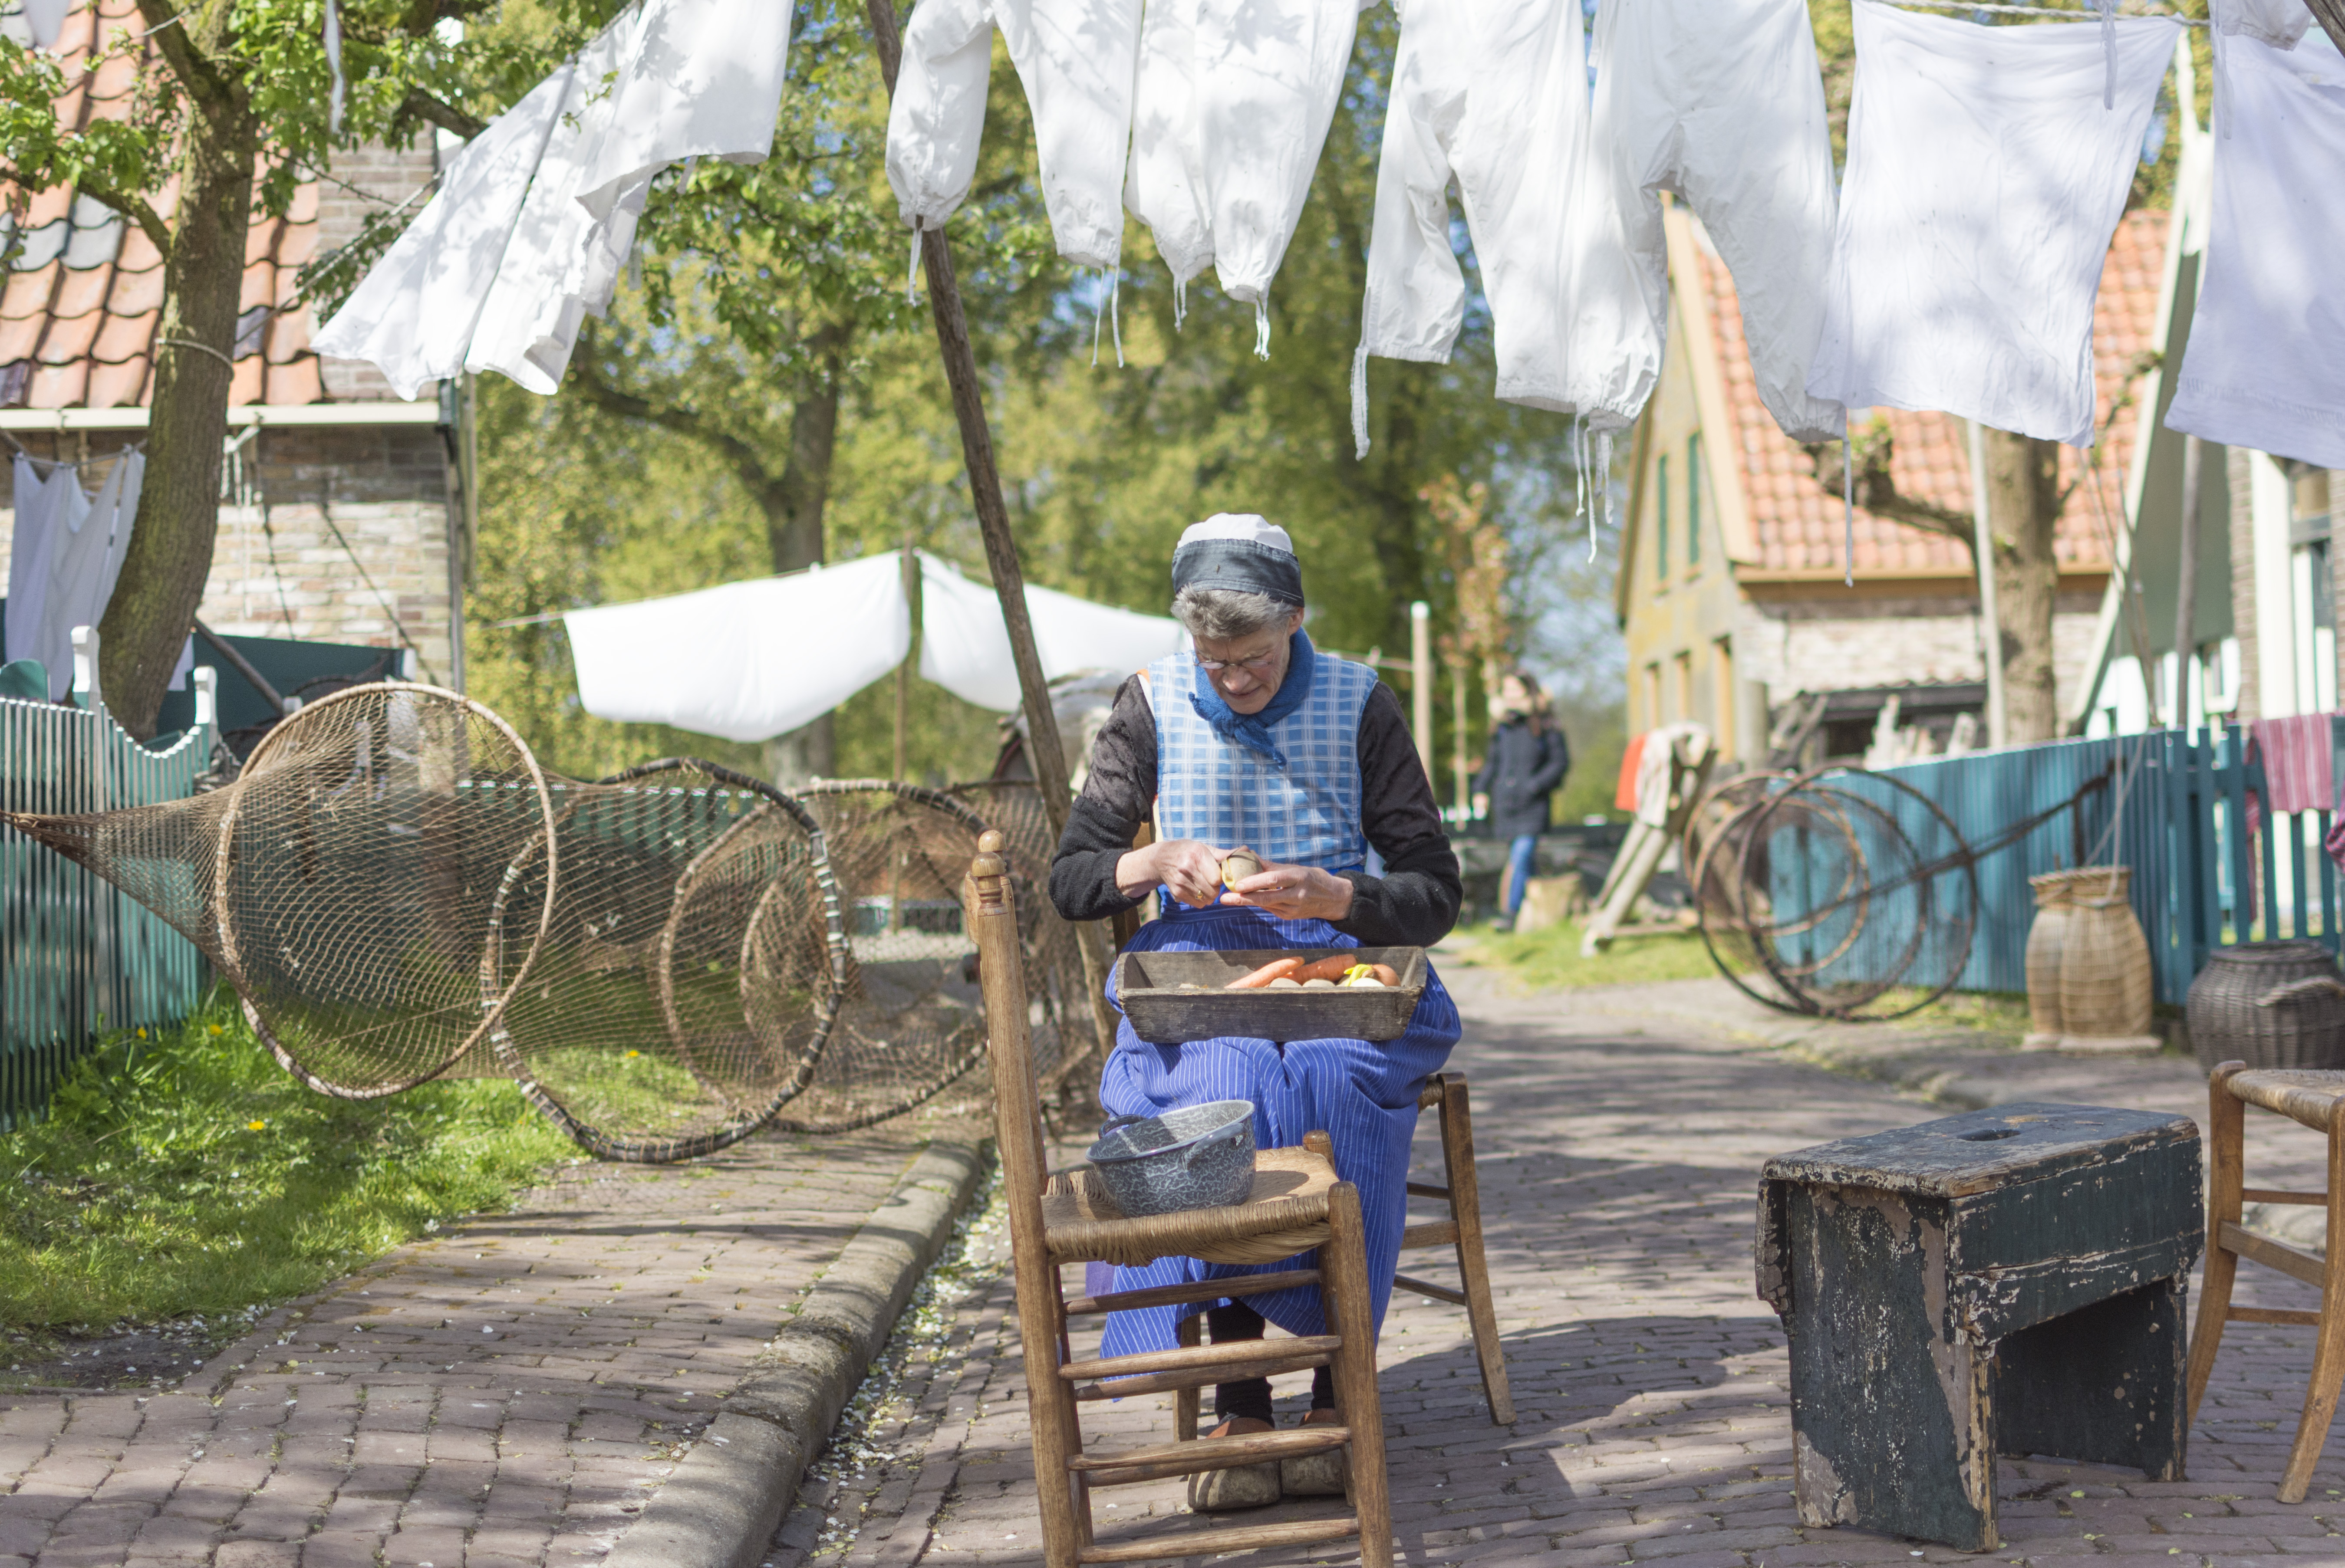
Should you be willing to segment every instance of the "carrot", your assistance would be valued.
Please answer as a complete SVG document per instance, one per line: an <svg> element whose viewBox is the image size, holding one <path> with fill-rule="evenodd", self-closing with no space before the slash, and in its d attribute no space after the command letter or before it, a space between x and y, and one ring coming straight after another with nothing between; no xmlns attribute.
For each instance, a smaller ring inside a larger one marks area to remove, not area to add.
<svg viewBox="0 0 2345 1568"><path fill-rule="evenodd" d="M1277 959L1238 979L1228 983L1225 988L1262 988L1276 979L1294 976L1304 965L1304 959L1290 956Z"/></svg>
<svg viewBox="0 0 2345 1568"><path fill-rule="evenodd" d="M1355 960L1350 954L1338 954L1334 956L1307 963L1295 972L1294 977L1300 981L1315 979L1340 980L1345 972L1355 965Z"/></svg>

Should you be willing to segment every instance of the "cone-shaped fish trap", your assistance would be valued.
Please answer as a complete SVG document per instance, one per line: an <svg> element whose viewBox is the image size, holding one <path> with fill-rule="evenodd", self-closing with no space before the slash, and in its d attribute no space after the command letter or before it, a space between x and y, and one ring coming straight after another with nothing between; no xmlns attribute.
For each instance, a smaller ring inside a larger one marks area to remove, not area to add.
<svg viewBox="0 0 2345 1568"><path fill-rule="evenodd" d="M553 780L551 828L521 848L502 874L475 988L481 1007L502 1005L489 1040L499 1062L547 1113L602 1158L665 1161L712 1151L752 1132L804 1089L823 1055L846 966L835 900L815 823L797 803L760 782L708 764L671 759L591 784ZM531 941L539 909L547 908L543 935Z"/></svg>

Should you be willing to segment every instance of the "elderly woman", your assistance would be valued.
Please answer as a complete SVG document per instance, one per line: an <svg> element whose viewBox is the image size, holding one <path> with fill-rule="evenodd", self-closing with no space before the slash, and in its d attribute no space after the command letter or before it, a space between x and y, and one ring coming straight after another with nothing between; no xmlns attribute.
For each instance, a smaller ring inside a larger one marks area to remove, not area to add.
<svg viewBox="0 0 2345 1568"><path fill-rule="evenodd" d="M1163 916L1142 927L1132 946L1143 951L1432 945L1451 930L1462 899L1458 867L1396 697L1368 668L1317 652L1304 632L1301 569L1286 533L1258 517L1221 514L1185 531L1172 558L1173 612L1192 635L1194 652L1167 655L1122 684L1051 870L1051 899L1068 920L1101 920L1162 889ZM1215 1038L1171 1047L1145 1044L1124 1024L1103 1074L1101 1100L1112 1112L1143 1115L1230 1098L1254 1101L1259 1146L1293 1147L1314 1128L1330 1133L1337 1168L1361 1190L1375 1318L1382 1323L1404 1227L1406 1166L1422 1082L1443 1065L1460 1031L1456 1008L1436 977L1430 979L1406 1033L1395 1041ZM1262 1336L1264 1318L1300 1336L1325 1331L1316 1289L1305 1287L1216 1305L1206 1315L1214 1342ZM1193 1477L1193 1503L1220 1510L1277 1501L1280 1467L1265 1465ZM1107 1320L1104 1354L1169 1347L1190 1306L1115 1313ZM1271 1430L1269 1384L1255 1378L1216 1389L1217 1435ZM1170 1259L1114 1273L1117 1291L1287 1268L1289 1261L1253 1269ZM1286 1492L1340 1491L1340 1471L1325 1456L1285 1464ZM1255 854L1263 869L1223 891L1219 863L1241 846ZM1332 1390L1324 1368L1314 1385L1313 1418L1332 1420ZM1156 841L1135 850L1136 830L1153 820Z"/></svg>

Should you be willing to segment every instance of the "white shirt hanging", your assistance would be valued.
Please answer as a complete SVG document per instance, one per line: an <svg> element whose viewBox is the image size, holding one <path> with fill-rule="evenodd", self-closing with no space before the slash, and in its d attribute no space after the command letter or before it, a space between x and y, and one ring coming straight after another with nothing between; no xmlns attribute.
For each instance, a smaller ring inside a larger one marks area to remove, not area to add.
<svg viewBox="0 0 2345 1568"><path fill-rule="evenodd" d="M2109 82L2102 23L1989 26L1898 11L1875 0L1855 0L1856 77L1849 126L1849 157L1828 288L1826 322L1807 390L1842 404L1944 411L1995 429L2088 447L2094 439L2093 314L2097 284L2180 24L2165 17L2117 20L2114 109L2102 105Z"/></svg>
<svg viewBox="0 0 2345 1568"><path fill-rule="evenodd" d="M2166 426L2203 438L2333 468L2345 468L2345 306L2336 292L2341 258L2345 258L2345 205L2339 202L2340 175L2345 172L2345 60L2324 33L2312 30L2287 52L2242 31L2218 57L2215 94L2228 104L2229 133L2213 138L2213 203L2202 282Z"/></svg>
<svg viewBox="0 0 2345 1568"><path fill-rule="evenodd" d="M1539 407L1568 410L1562 377L1575 349L1570 293L1557 284L1569 198L1586 161L1589 114L1579 0L1406 0L1387 100L1352 394L1355 450L1366 452L1366 357L1447 363L1462 324L1467 286L1452 244L1448 187L1457 181L1492 317L1498 398Z"/></svg>
<svg viewBox="0 0 2345 1568"><path fill-rule="evenodd" d="M1759 397L1784 431L1797 440L1838 440L1846 426L1843 408L1806 389L1812 359L1822 329L1837 205L1825 98L1804 0L1606 0L1597 14L1589 178L1579 198L1612 213L1579 216L1575 350L1583 359L1595 355L1615 322L1622 332L1600 390L1570 389L1599 429L1624 424L1641 410L1659 377L1667 321L1668 274L1661 191L1676 192L1700 219L1736 283ZM1610 243L1616 221L1642 300L1641 311L1617 314L1610 307L1615 276L1610 259L1588 248Z"/></svg>
<svg viewBox="0 0 2345 1568"><path fill-rule="evenodd" d="M143 481L145 455L133 450L115 460L95 501L84 493L76 469L59 464L45 479L20 456L15 464L17 536L12 546L6 659L37 659L46 669L51 700L62 697L70 686L73 671L71 633L76 627L98 624L110 602L132 531Z"/></svg>
<svg viewBox="0 0 2345 1568"><path fill-rule="evenodd" d="M1172 275L1176 290L1176 324L1185 310L1185 285L1213 263L1213 248L1206 199L1196 88L1196 37L1200 0L1147 0L1139 47L1125 205L1151 231L1156 248Z"/></svg>
<svg viewBox="0 0 2345 1568"><path fill-rule="evenodd" d="M1217 279L1230 298L1256 306L1258 354L1268 356L1267 294L1301 215L1343 85L1355 38L1359 0L1200 0L1193 46L1201 164Z"/></svg>
<svg viewBox="0 0 2345 1568"><path fill-rule="evenodd" d="M992 28L998 25L1028 98L1034 127L1042 192L1060 254L1078 266L1112 268L1120 264L1124 178L1141 19L1140 0L929 0L911 13L889 116L887 168L905 221L916 228L938 228L966 197L974 172L983 124Z"/></svg>
<svg viewBox="0 0 2345 1568"><path fill-rule="evenodd" d="M786 0L652 0L646 6L629 67L611 90L609 127L580 177L581 202L597 217L608 217L627 192L671 164L693 157L712 157L737 163L762 162L773 142L786 76L792 7Z"/></svg>

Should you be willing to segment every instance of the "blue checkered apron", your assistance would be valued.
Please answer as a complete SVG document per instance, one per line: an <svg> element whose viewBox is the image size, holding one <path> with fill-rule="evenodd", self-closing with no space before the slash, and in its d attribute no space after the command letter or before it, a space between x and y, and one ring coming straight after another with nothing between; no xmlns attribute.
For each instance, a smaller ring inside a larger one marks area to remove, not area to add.
<svg viewBox="0 0 2345 1568"><path fill-rule="evenodd" d="M1112 1113L1147 1115L1221 1098L1253 1100L1257 1147L1292 1147L1312 1129L1330 1133L1337 1172L1360 1189L1375 1319L1380 1326L1388 1300L1406 1215L1406 1182L1418 1095L1427 1076L1442 1067L1461 1030L1456 1007L1431 971L1407 1032L1390 1043L1336 1038L1282 1043L1233 1036L1164 1047L1142 1042L1124 1021L1102 1076L1101 1102ZM1367 845L1360 822L1357 723L1376 677L1364 666L1317 654L1310 696L1272 732L1287 767L1220 739L1187 701L1195 675L1191 653L1161 659L1147 671L1159 741L1158 824L1161 836L1198 838L1223 849L1246 845L1269 861L1350 872L1365 865ZM1236 905L1186 909L1166 895L1163 916L1143 925L1130 947L1142 951L1356 946L1357 941L1323 920L1284 920ZM1171 1348L1179 1318L1206 1310L1208 1303L1110 1314L1101 1353L1111 1355ZM1295 1259L1252 1267L1166 1258L1140 1268L1116 1268L1105 1288L1126 1290L1302 1267ZM1316 1289L1308 1287L1244 1299L1271 1321L1299 1336L1326 1331Z"/></svg>

